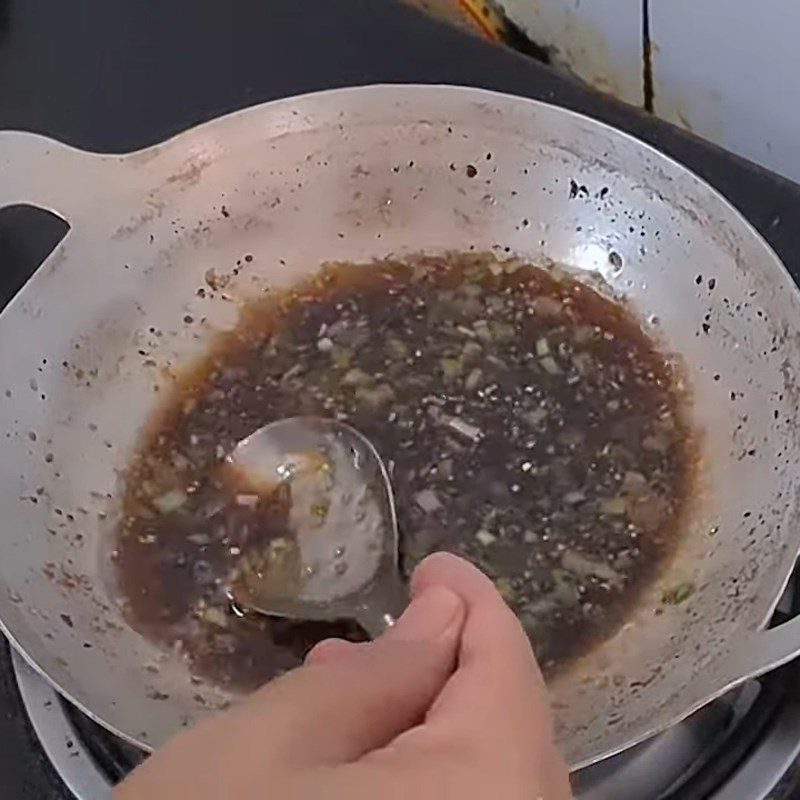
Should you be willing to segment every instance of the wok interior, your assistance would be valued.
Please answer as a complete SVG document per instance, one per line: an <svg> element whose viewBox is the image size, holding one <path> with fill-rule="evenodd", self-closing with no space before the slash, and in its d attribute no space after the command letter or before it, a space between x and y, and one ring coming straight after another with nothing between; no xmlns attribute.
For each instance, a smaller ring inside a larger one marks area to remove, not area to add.
<svg viewBox="0 0 800 800"><path fill-rule="evenodd" d="M214 687L192 684L178 652L162 653L124 624L98 565L107 561L120 477L140 430L177 371L202 352L215 331L235 322L238 303L273 286L287 286L328 260L363 261L384 256L471 249L518 255L537 263L564 265L626 300L684 366L691 392L693 421L702 435L701 480L679 554L619 634L556 679L552 687L561 740L572 765L588 763L673 720L691 705L692 683L723 667L731 643L763 624L797 554L796 391L790 366L797 360L797 336L791 327L800 309L790 280L773 254L725 201L675 164L630 138L589 120L545 105L473 90L427 87L372 87L278 102L227 117L117 163L114 182L92 189L85 214L0 320L0 329L17 347L0 357L7 440L0 482L7 524L0 542L0 590L3 624L28 657L74 700L106 725L145 747L157 746L180 727L229 699ZM662 592L690 582L695 594L676 607L661 604ZM202 321L200 335L189 335L180 321L188 314ZM212 296L197 291L221 276L226 286Z"/></svg>

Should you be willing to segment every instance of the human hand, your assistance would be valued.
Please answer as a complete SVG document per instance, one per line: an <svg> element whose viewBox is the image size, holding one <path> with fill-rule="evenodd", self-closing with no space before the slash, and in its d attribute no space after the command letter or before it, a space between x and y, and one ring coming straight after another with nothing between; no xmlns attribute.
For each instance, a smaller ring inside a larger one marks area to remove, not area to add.
<svg viewBox="0 0 800 800"><path fill-rule="evenodd" d="M394 627L376 641L359 645L330 639L311 650L305 665L266 685L237 706L211 718L175 738L131 774L116 790L115 800L215 800L219 798L301 800L408 800L474 800L495 796L507 800L567 800L571 797L566 766L555 746L547 694L526 634L489 579L465 561L447 553L428 557L412 575L412 603Z"/></svg>

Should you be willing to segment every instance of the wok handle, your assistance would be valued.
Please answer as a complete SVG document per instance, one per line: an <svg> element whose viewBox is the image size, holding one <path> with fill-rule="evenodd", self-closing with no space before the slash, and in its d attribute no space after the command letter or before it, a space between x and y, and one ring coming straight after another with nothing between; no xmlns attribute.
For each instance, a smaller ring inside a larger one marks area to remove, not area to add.
<svg viewBox="0 0 800 800"><path fill-rule="evenodd" d="M734 648L729 657L728 662L732 681L737 678L736 683L744 679L756 677L784 665L800 656L800 615L773 628L756 632L747 637L742 637L741 643Z"/></svg>
<svg viewBox="0 0 800 800"><path fill-rule="evenodd" d="M0 208L18 204L31 204L56 213L69 223L83 216L93 202L115 184L115 175L124 162L122 157L87 153L41 135L17 131L0 131Z"/></svg>
<svg viewBox="0 0 800 800"><path fill-rule="evenodd" d="M680 714L674 714L669 704L665 705L663 713L653 724L652 733L658 732L750 679L758 677L787 663L800 656L800 615L774 628L742 635L728 652L702 667L684 689L686 702Z"/></svg>

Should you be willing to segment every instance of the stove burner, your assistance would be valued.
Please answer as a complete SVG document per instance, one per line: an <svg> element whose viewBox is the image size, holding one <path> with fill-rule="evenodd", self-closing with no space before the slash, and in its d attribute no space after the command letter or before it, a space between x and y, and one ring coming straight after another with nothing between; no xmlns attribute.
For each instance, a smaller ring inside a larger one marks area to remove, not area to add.
<svg viewBox="0 0 800 800"><path fill-rule="evenodd" d="M701 709L689 718L657 737L607 760L580 771L572 777L576 800L616 800L621 797L634 797L649 800L776 800L789 794L775 794L776 784L800 755L800 698L791 691L798 678L797 665L790 665L758 680L751 681Z"/></svg>
<svg viewBox="0 0 800 800"><path fill-rule="evenodd" d="M748 683L702 709L658 737L573 775L576 800L619 800L622 796L645 800L777 800L790 797L800 784L800 694L793 688L798 685L800 664L794 663ZM109 800L112 787L145 758L146 754L110 733L67 702L14 651L12 658L22 699L42 746L64 782L78 800Z"/></svg>
<svg viewBox="0 0 800 800"><path fill-rule="evenodd" d="M147 754L142 750L112 734L64 699L59 697L60 703L68 720L74 728L78 738L93 760L103 772L115 784L122 780L133 769L145 760Z"/></svg>
<svg viewBox="0 0 800 800"><path fill-rule="evenodd" d="M21 696L33 728L45 752L64 783L78 800L107 800L111 797L112 781L98 766L64 712L62 700L56 691L24 661L12 647L11 658Z"/></svg>

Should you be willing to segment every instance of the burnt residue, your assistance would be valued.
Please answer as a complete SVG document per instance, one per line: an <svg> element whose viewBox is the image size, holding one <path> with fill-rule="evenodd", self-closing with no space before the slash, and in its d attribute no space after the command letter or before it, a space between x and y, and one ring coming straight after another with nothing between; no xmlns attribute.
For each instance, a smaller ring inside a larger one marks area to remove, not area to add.
<svg viewBox="0 0 800 800"><path fill-rule="evenodd" d="M145 201L143 210L134 215L127 223L120 225L112 235L112 239L117 240L124 239L132 236L140 231L145 226L162 215L165 208L165 202L151 194ZM152 242L154 238L151 234L150 241Z"/></svg>
<svg viewBox="0 0 800 800"><path fill-rule="evenodd" d="M180 188L185 188L197 184L200 180L202 174L211 162L211 159L194 157L189 160L178 170L167 177L165 183L178 186Z"/></svg>
<svg viewBox="0 0 800 800"><path fill-rule="evenodd" d="M672 551L692 481L693 449L673 371L626 309L579 283L515 261L502 263L483 253L403 262L332 266L299 287L246 307L239 328L223 337L157 413L125 480L124 519L113 558L130 625L166 646L179 647L195 670L222 684L248 688L299 663L305 651L323 636L361 637L355 625L295 623L246 615L227 601L228 578L247 555L287 536L285 509L252 491L231 490L219 466L238 440L270 421L302 413L348 420L373 441L391 471L400 521L402 561L406 575L429 552L445 549L464 555L486 571L525 625L546 668L551 670L617 629Z"/></svg>
<svg viewBox="0 0 800 800"><path fill-rule="evenodd" d="M569 199L574 199L580 196L583 197L589 197L589 189L583 184L579 184L574 179L570 179L569 184Z"/></svg>

